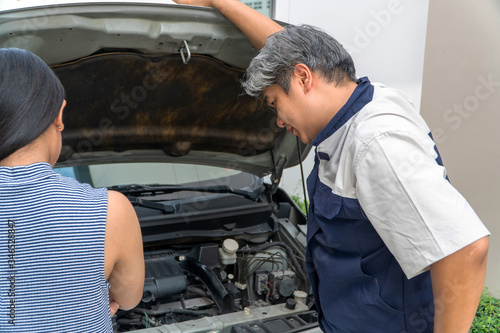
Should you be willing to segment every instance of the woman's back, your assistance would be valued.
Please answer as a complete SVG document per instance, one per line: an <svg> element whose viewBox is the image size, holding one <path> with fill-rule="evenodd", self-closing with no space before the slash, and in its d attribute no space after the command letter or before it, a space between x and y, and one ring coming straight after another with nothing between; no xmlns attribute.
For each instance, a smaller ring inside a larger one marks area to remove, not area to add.
<svg viewBox="0 0 500 333"><path fill-rule="evenodd" d="M111 332L110 316L119 308L127 310L136 306L141 299L144 280L144 261L140 226L134 208L126 197L118 192L97 189L56 174L52 169L59 157L62 145L63 113L66 104L62 84L49 67L39 57L25 50L0 48L0 332Z"/></svg>
<svg viewBox="0 0 500 333"><path fill-rule="evenodd" d="M104 269L104 250L107 210L107 189L94 189L90 186L59 175L46 163L36 163L27 166L7 167L0 167L0 234L9 236L0 238L1 273L0 282L0 331L13 332L92 332L112 332L109 310L109 298Z"/></svg>

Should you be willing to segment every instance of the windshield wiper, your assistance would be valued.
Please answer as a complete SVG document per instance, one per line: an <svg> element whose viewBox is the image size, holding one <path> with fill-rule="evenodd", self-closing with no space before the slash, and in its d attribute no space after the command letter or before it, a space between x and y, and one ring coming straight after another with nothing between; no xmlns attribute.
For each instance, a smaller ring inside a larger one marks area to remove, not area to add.
<svg viewBox="0 0 500 333"><path fill-rule="evenodd" d="M146 193L157 194L165 194L183 191L189 191L213 193L229 193L239 195L251 200L256 200L262 192L258 189L251 192L239 189L234 189L227 185L200 186L166 185L155 185L157 184L145 185L132 184L128 185L119 185L108 187L108 189L120 192L126 195L138 196Z"/></svg>

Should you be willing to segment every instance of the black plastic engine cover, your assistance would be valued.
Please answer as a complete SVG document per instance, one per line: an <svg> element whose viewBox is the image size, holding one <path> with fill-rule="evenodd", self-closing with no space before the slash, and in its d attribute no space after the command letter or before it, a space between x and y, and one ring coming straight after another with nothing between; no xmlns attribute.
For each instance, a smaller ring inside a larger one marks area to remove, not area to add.
<svg viewBox="0 0 500 333"><path fill-rule="evenodd" d="M180 267L174 256L170 256L166 255L166 256L145 259L145 281L142 301L147 303L164 297L181 294L186 291L187 285L183 272Z"/></svg>

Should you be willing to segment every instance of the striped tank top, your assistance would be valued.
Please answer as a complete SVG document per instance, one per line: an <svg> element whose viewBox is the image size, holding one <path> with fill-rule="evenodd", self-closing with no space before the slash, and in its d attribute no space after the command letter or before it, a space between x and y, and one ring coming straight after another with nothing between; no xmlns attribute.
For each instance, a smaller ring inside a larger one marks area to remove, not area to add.
<svg viewBox="0 0 500 333"><path fill-rule="evenodd" d="M0 332L112 332L107 284L104 271L104 248L107 206L107 190L94 188L58 174L46 163L37 163L26 166L0 167Z"/></svg>

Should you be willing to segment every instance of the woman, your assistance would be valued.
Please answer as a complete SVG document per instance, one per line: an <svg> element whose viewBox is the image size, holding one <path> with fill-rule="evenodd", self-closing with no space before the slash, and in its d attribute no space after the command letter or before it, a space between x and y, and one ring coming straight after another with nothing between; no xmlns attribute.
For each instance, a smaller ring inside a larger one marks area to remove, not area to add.
<svg viewBox="0 0 500 333"><path fill-rule="evenodd" d="M130 202L120 193L91 187L55 173L52 168L58 159L61 148L61 133L63 129L64 90L59 80L47 65L37 56L27 51L18 49L0 49L0 257L0 332L112 332L110 316L119 308L130 309L141 300L144 278L144 261L139 223Z"/></svg>

